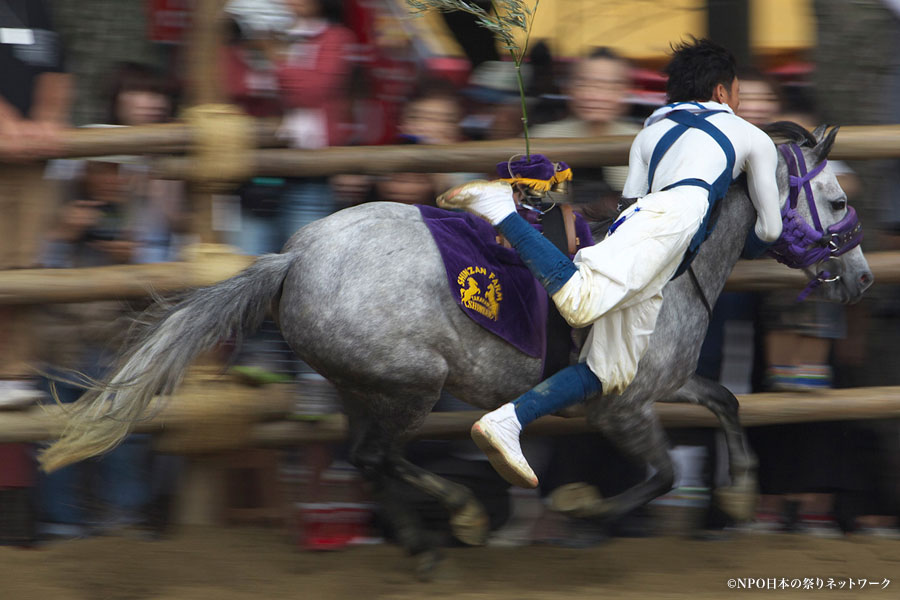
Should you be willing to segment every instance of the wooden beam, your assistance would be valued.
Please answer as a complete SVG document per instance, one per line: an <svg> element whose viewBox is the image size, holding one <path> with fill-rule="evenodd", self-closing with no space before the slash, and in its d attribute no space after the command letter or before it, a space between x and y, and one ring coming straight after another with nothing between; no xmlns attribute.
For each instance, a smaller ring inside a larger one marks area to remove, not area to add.
<svg viewBox="0 0 900 600"><path fill-rule="evenodd" d="M211 285L234 275L251 264L254 257L235 254L220 254L207 261L106 266L71 269L29 269L0 271L0 305L79 302L96 300L138 298L157 293L163 294L195 287ZM726 285L728 291L769 291L777 289L796 289L798 294L809 279L800 271L790 269L772 260L740 261L735 267ZM872 252L866 256L877 283L900 283L900 252L896 251Z"/></svg>
<svg viewBox="0 0 900 600"><path fill-rule="evenodd" d="M189 150L194 139L190 126L184 123L168 123L128 127L71 129L62 134L62 150L58 158L73 158L97 156L183 153ZM279 125L278 120L268 119L256 119L255 124L256 146L261 147L275 147L284 145L284 141L276 135Z"/></svg>
<svg viewBox="0 0 900 600"><path fill-rule="evenodd" d="M522 139L484 142L468 142L444 146L409 146L337 147L318 150L264 149L253 154L260 175L329 175L338 173L441 172L480 172L522 150ZM183 152L188 151L192 140L190 127L183 122L132 127L71 129L63 133L62 150L56 158L71 158L119 154L142 154ZM589 138L555 139L541 138L532 140L534 150L565 161L573 167L626 164L633 136L604 136ZM868 159L900 157L900 125L842 127L831 154L834 159ZM260 148L282 146L285 142L276 136L278 121L260 118L257 122L257 144ZM187 158L158 160L156 164L158 173L176 179L188 179Z"/></svg>
<svg viewBox="0 0 900 600"><path fill-rule="evenodd" d="M153 294L164 294L201 286L207 286L232 276L251 264L253 257L235 254L221 256L201 264L189 262L107 266L75 269L29 269L0 271L0 304L66 303L110 299L122 299L146 297Z"/></svg>
<svg viewBox="0 0 900 600"><path fill-rule="evenodd" d="M836 390L823 390L818 392L770 393L739 396L741 424L746 427L791 423L844 420L884 419L900 417L900 387L874 387ZM268 446L281 446L306 443L342 441L346 435L346 419L341 415L333 415L316 422L280 421L257 425L252 432L255 445ZM455 439L467 437L472 424L482 415L482 410L446 413L431 413L415 436L422 439ZM669 428L692 427L719 427L718 421L712 413L701 407L692 405L657 403L655 409L665 427ZM547 416L537 420L525 430L526 435L563 435L590 431L584 418L566 418Z"/></svg>
<svg viewBox="0 0 900 600"><path fill-rule="evenodd" d="M302 177L325 176L343 173L378 174L397 172L490 172L494 164L522 152L522 139L512 139L486 142L467 142L450 145L418 146L379 146L335 147L316 150L284 149L264 149L253 152L257 174L267 176L291 176ZM532 139L532 151L565 161L574 168L626 164L633 136L605 136L589 138ZM834 159L859 159L900 157L900 125L879 126L848 126L841 129L831 154ZM159 174L176 179L186 179L191 175L185 159L173 158L158 161L155 168Z"/></svg>
<svg viewBox="0 0 900 600"><path fill-rule="evenodd" d="M256 422L248 442L260 446L281 446L320 442L341 442L346 437L346 419L342 414L329 415L315 421L281 420L292 404L294 387L275 385L260 389L233 384L225 377L207 377L190 382L163 405L151 408L151 418L136 423L135 430L142 432L180 431L198 438L214 432L218 422L232 423L230 416L241 416L251 423ZM844 389L830 389L812 392L751 394L739 396L741 424L746 427L803 422L900 418L900 386ZM64 425L64 407L48 406L22 411L0 412L0 442L36 442L59 437ZM467 437L471 425L483 414L482 410L430 414L415 437L425 439L455 439ZM719 427L715 415L696 405L657 403L655 409L664 426L671 428L690 427ZM550 416L539 419L525 430L527 435L559 435L589 431L587 424L583 417L565 418Z"/></svg>

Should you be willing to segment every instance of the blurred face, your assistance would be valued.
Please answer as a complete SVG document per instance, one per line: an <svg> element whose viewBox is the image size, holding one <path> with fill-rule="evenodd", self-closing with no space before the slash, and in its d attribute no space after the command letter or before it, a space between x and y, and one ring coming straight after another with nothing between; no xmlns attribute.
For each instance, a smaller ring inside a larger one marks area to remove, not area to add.
<svg viewBox="0 0 900 600"><path fill-rule="evenodd" d="M623 114L625 107L624 103L629 83L629 77L626 65L621 61L603 58L582 60L575 68L569 88L570 108L575 116L590 123L606 124L614 120Z"/></svg>
<svg viewBox="0 0 900 600"><path fill-rule="evenodd" d="M311 18L320 16L321 8L319 0L286 0L285 4L291 9L298 18Z"/></svg>
<svg viewBox="0 0 900 600"><path fill-rule="evenodd" d="M133 90L121 92L118 96L116 110L122 124L131 126L158 123L168 120L171 110L170 101L165 95L149 91Z"/></svg>
<svg viewBox="0 0 900 600"><path fill-rule="evenodd" d="M406 107L399 127L400 133L419 138L422 142L432 144L448 144L458 142L460 135L459 127L460 111L458 104L450 98L430 98L416 101L411 103Z"/></svg>
<svg viewBox="0 0 900 600"><path fill-rule="evenodd" d="M780 111L778 98L768 83L762 81L746 80L741 83L741 99L740 110L735 113L751 123L758 126L774 121Z"/></svg>
<svg viewBox="0 0 900 600"><path fill-rule="evenodd" d="M431 204L434 196L434 187L430 175L422 173L397 173L389 176L383 180L376 183L376 190L379 200L398 202L409 204Z"/></svg>
<svg viewBox="0 0 900 600"><path fill-rule="evenodd" d="M86 164L85 173L85 180L86 190L91 200L108 204L115 204L123 201L126 181L119 173L119 164L96 161L90 161Z"/></svg>

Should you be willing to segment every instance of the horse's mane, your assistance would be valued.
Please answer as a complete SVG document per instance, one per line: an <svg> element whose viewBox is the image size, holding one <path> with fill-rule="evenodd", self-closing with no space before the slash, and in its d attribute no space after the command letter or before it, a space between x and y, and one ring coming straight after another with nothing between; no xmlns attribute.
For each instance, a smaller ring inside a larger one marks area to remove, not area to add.
<svg viewBox="0 0 900 600"><path fill-rule="evenodd" d="M805 128L795 122L787 121L778 121L761 126L761 129L771 136L785 139L787 142L791 142L803 147L814 148L818 143L814 135Z"/></svg>

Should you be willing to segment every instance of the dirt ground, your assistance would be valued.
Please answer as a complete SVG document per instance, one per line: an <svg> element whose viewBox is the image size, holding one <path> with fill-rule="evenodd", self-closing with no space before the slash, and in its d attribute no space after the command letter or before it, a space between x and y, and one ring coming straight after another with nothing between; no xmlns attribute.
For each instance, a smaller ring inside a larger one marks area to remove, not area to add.
<svg viewBox="0 0 900 600"><path fill-rule="evenodd" d="M7 600L191 600L369 599L416 600L421 598L481 600L585 599L614 598L634 599L760 597L773 598L900 598L900 541L863 538L827 539L785 534L740 534L727 541L707 542L671 537L612 540L604 545L582 550L542 546L515 548L450 548L434 582L422 583L412 577L410 561L394 546L378 545L325 553L300 552L279 530L248 528L184 528L171 538L158 541L114 537L58 542L30 550L0 547L0 598ZM799 578L892 580L886 589L870 585L863 589L761 591L728 589L728 579L741 577L768 578Z"/></svg>

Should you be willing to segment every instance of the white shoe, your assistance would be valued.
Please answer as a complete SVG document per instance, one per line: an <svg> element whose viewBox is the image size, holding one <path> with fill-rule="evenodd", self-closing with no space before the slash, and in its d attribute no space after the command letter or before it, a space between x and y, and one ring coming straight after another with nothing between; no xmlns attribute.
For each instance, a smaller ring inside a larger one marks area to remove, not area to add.
<svg viewBox="0 0 900 600"><path fill-rule="evenodd" d="M508 403L487 414L474 424L471 430L471 436L480 449L485 453L495 470L510 484L525 488L535 488L538 484L538 479L522 453L519 438L522 427L515 413L515 408L512 403Z"/></svg>
<svg viewBox="0 0 900 600"><path fill-rule="evenodd" d="M449 209L462 209L485 218L494 225L499 224L503 219L516 212L516 207L511 186L506 182L498 180L494 181L476 180L453 188L440 195L436 201L439 207Z"/></svg>

